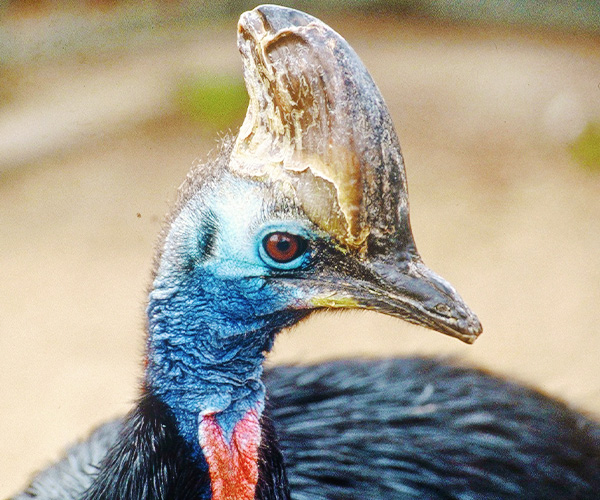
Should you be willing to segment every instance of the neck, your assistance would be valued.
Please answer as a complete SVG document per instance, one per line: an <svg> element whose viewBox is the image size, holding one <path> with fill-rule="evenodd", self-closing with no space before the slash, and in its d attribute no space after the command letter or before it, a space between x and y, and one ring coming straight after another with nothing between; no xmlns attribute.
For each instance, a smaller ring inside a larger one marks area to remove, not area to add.
<svg viewBox="0 0 600 500"><path fill-rule="evenodd" d="M157 278L148 305L149 330L146 387L167 406L174 415L179 433L192 449L196 459L209 470L214 500L222 498L252 499L258 478L258 451L261 440L261 418L265 397L265 388L261 380L264 357L271 348L276 331L297 319L276 314L259 314L249 317L247 308L235 298L235 290L227 289L227 296L217 300L208 300L206 289L184 286L166 287Z"/></svg>
<svg viewBox="0 0 600 500"><path fill-rule="evenodd" d="M150 301L149 312L151 319L148 352L147 385L173 412L183 437L192 444L198 444L197 427L201 416L214 415L224 432L225 437L230 438L236 423L250 410L255 410L260 417L264 403L265 389L261 380L264 352L270 349L274 334L267 328L256 325L254 329L241 332L233 332L224 325L214 328L202 323L191 325L177 313L173 314L160 301Z"/></svg>

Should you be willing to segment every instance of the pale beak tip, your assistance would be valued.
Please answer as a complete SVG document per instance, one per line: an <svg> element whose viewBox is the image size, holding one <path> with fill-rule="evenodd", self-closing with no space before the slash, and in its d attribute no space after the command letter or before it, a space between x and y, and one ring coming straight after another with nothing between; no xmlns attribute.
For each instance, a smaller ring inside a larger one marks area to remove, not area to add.
<svg viewBox="0 0 600 500"><path fill-rule="evenodd" d="M458 333L457 337L461 340L468 344L473 344L481 334L483 330L482 324L476 315L469 311L469 315L464 319L460 320L457 325L456 332Z"/></svg>

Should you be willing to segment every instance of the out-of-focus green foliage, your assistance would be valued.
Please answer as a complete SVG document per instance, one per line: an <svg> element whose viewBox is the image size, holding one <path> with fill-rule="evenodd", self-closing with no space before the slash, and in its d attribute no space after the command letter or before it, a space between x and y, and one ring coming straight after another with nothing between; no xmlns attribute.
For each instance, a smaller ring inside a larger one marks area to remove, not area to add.
<svg viewBox="0 0 600 500"><path fill-rule="evenodd" d="M248 102L246 90L241 79L226 75L207 74L201 76L182 80L178 86L174 97L178 109L183 115L214 129L224 129L234 125L240 125L244 116Z"/></svg>
<svg viewBox="0 0 600 500"><path fill-rule="evenodd" d="M570 149L573 158L583 167L589 170L600 172L600 122L590 122L585 128L575 141L571 144Z"/></svg>

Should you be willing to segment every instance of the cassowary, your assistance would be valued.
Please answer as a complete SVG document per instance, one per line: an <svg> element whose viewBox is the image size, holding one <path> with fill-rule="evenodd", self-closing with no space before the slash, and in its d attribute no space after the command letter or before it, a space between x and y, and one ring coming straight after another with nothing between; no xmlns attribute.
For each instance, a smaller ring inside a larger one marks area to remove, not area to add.
<svg viewBox="0 0 600 500"><path fill-rule="evenodd" d="M451 286L422 263L411 234L404 166L396 134L381 95L355 53L339 35L313 17L284 7L262 6L240 17L238 40L250 102L247 115L236 140L226 140L217 158L189 173L160 239L147 309L147 357L142 395L130 415L97 429L87 441L72 448L61 462L39 474L17 499L317 499L416 498L423 499L528 498L592 499L600 497L600 429L597 424L536 392L475 371L425 359L333 362L311 367L278 367L263 373L262 364L278 333L318 309L359 308L380 311L472 343L480 333L482 325Z"/></svg>

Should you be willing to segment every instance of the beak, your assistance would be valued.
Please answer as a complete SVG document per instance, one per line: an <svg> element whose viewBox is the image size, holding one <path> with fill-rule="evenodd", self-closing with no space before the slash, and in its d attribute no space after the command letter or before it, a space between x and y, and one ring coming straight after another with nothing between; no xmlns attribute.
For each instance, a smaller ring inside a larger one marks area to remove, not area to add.
<svg viewBox="0 0 600 500"><path fill-rule="evenodd" d="M318 269L306 270L302 279L299 272L272 283L288 288L286 296L296 296L298 309L335 308L359 308L379 311L472 343L482 331L481 324L452 286L425 266L416 252L409 224L406 180L400 146L384 100L364 65L345 40L322 22L301 12L279 6L267 5L241 15L238 30L238 44L244 65L244 75L250 99L248 111L231 154L230 169L240 176L263 180L269 179L293 195L293 201L319 229L325 232L345 250L333 254L323 251Z"/></svg>
<svg viewBox="0 0 600 500"><path fill-rule="evenodd" d="M482 332L481 323L452 286L448 282L425 266L419 258L413 258L402 262L387 262L377 261L365 264L357 264L362 268L359 274L356 268L350 273L344 272L342 276L332 276L324 282L317 283L313 282L310 287L312 294L310 301L312 307L359 309L374 310L439 332L456 338L466 343L472 344Z"/></svg>

